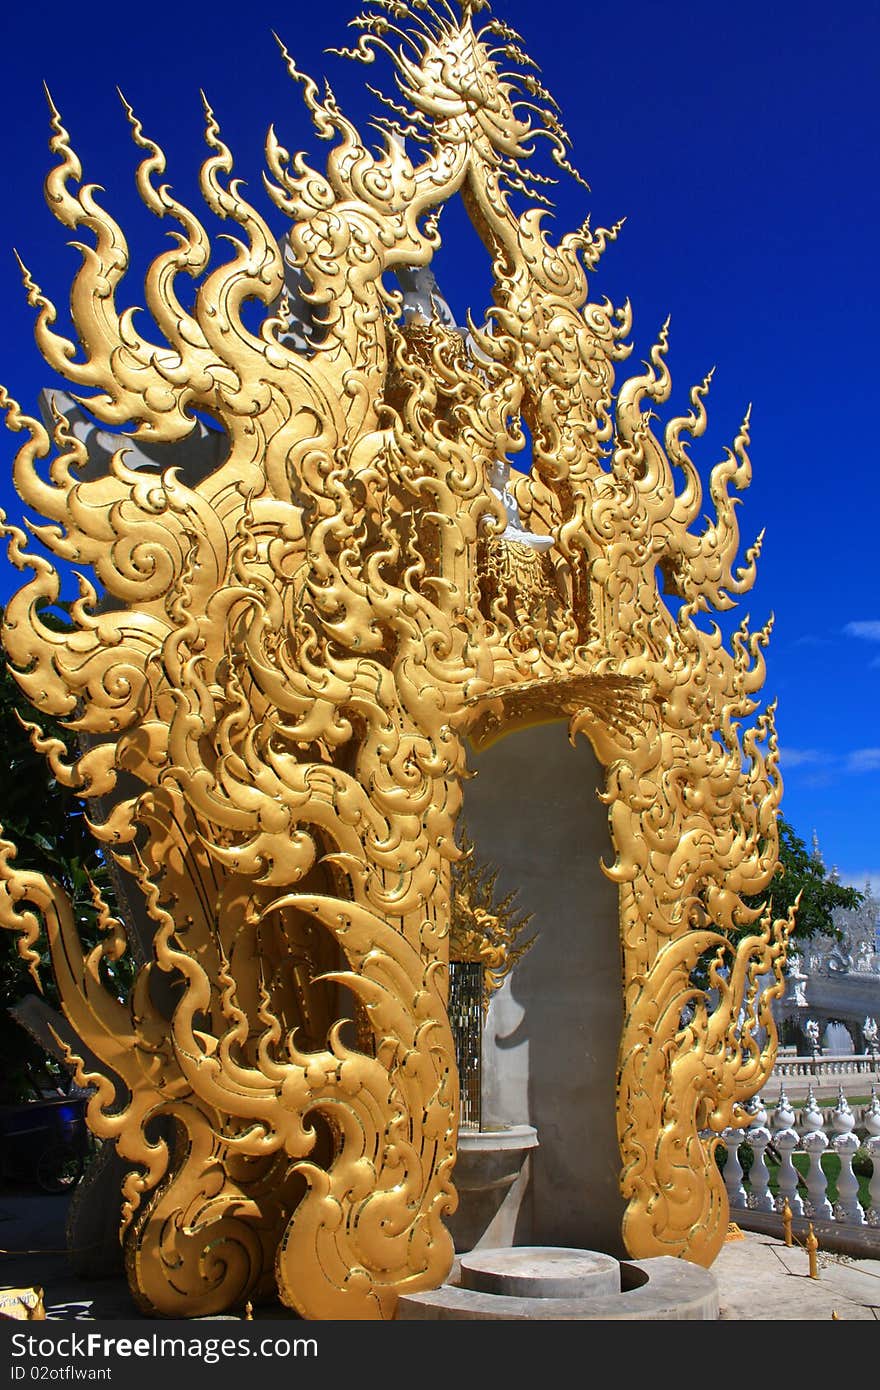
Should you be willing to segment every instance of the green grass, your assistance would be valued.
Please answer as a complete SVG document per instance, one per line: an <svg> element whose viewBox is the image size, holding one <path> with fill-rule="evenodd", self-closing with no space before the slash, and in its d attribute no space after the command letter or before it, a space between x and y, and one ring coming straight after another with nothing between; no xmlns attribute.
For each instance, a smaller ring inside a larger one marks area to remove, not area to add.
<svg viewBox="0 0 880 1390"><path fill-rule="evenodd" d="M871 1096L847 1096L846 1098L850 1107L870 1104ZM838 1097L826 1097L817 1099L819 1106L824 1109L829 1108L834 1109L838 1103ZM799 1109L803 1108L799 1103L795 1108Z"/></svg>
<svg viewBox="0 0 880 1390"><path fill-rule="evenodd" d="M841 1163L840 1156L832 1152L826 1152L821 1158L821 1166L827 1180L826 1196L832 1204L838 1200L837 1181L840 1175ZM806 1176L809 1170L810 1159L806 1153L798 1153L793 1156L793 1163L800 1176L798 1187L799 1194L803 1197L807 1198ZM770 1154L765 1154L765 1160L769 1174L769 1192L775 1197L778 1193L778 1181L779 1165ZM857 1175L859 1187L859 1201L866 1211L870 1206L869 1184L871 1178L863 1173ZM740 1150L740 1159L745 1175L743 1180L746 1191L752 1191L749 1176L752 1160ZM723 1147L718 1150L719 1166L723 1169L726 1158L726 1152Z"/></svg>
<svg viewBox="0 0 880 1390"><path fill-rule="evenodd" d="M838 1200L837 1182L841 1168L841 1159L836 1153L824 1153L820 1164L828 1182L826 1196L832 1204ZM802 1177L798 1185L800 1194L806 1196L806 1177L809 1167L809 1156L805 1154L794 1154L793 1159L794 1166ZM869 1187L870 1177L856 1174L859 1185L859 1202L865 1210L870 1206ZM778 1189L778 1165L773 1162L772 1158L766 1158L767 1166L770 1173L770 1188L775 1196Z"/></svg>

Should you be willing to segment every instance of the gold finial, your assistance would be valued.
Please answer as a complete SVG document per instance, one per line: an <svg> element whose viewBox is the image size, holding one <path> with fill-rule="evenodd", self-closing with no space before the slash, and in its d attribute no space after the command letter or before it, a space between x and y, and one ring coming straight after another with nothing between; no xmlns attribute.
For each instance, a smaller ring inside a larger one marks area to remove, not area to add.
<svg viewBox="0 0 880 1390"><path fill-rule="evenodd" d="M806 1242L806 1247L809 1259L809 1277L813 1279L819 1279L817 1252L819 1243L814 1231L813 1224L810 1222Z"/></svg>
<svg viewBox="0 0 880 1390"><path fill-rule="evenodd" d="M787 1196L783 1204L782 1211L783 1233L785 1245L789 1247L793 1245L792 1232L792 1212Z"/></svg>
<svg viewBox="0 0 880 1390"><path fill-rule="evenodd" d="M252 1302L248 1300L245 1305L244 1320L250 1321L254 1319L253 1306Z"/></svg>

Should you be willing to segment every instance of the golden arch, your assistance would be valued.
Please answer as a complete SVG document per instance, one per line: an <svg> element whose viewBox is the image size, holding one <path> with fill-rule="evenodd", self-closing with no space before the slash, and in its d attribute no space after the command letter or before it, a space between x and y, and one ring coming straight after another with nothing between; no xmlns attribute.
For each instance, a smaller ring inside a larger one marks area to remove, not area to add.
<svg viewBox="0 0 880 1390"><path fill-rule="evenodd" d="M603 767L619 897L625 1014L617 1089L626 1244L635 1257L673 1253L710 1263L724 1235L727 1201L702 1130L721 1130L768 1075L775 1040L768 1005L780 988L787 925L744 907L743 896L764 892L776 867L779 784L772 710L755 715L769 631L738 630L730 648L695 621L702 609L725 609L753 583L758 544L736 569L739 538L731 492L749 484L748 423L710 477L715 519L695 532L703 491L685 441L704 432L706 381L658 439L651 409L670 395L665 330L645 370L613 389L630 315L588 299L587 281L611 233L584 226L554 244L544 230L530 154L538 134L569 173L566 134L506 24L398 1L362 24L352 59L391 61L397 86L382 154L370 154L336 102L284 57L330 154L323 172L267 136L268 193L291 224L281 242L231 178L232 159L209 107L201 187L208 208L236 228L231 259L212 266L206 230L161 181L165 157L129 110L142 200L177 233L146 274L146 301L162 341L150 343L115 299L129 258L123 233L87 184L55 108L47 200L61 223L90 239L71 293L79 351L56 332L54 307L25 271L39 348L106 428L134 425L133 445L167 452L167 467L119 451L100 465L60 409L51 434L7 399L8 427L26 436L14 463L17 490L48 522L36 532L57 558L94 569L103 599L84 581L69 631L54 631L41 613L59 594L56 571L7 526L11 561L32 574L7 608L3 639L22 690L81 734L81 755L68 765L59 742L33 734L60 779L91 800L95 830L145 908L153 939L128 1005L103 988L99 956L129 949L124 927L109 920L102 946L85 952L58 886L16 869L11 845L3 851L0 916L27 955L44 927L68 1019L101 1062L88 1120L128 1163L121 1224L131 1289L146 1310L174 1316L222 1311L274 1290L307 1318L390 1318L401 1292L439 1285L453 1260L443 1217L453 1208L458 1088L446 1006L450 879L466 737L479 742L551 714L590 739ZM389 279L428 265L439 242L437 210L459 193L494 263L494 304L483 325L460 330ZM197 479L175 466L199 410L225 435L226 453ZM512 478L506 462L524 446L523 420L532 436L533 471ZM292 289L315 314L311 340L290 321ZM716 1004L691 981L695 964L709 957ZM356 1035L337 1013L341 988L356 1000ZM241 319L245 299L266 306L258 332ZM657 569L679 602L673 616L657 589ZM755 979L771 969L777 984L761 995ZM514 190L531 204L521 216L510 208Z"/></svg>

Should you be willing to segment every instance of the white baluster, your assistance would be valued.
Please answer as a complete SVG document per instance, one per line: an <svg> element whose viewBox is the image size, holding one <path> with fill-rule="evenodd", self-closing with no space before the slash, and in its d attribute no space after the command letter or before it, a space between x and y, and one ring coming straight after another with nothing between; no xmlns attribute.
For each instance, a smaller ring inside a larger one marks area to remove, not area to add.
<svg viewBox="0 0 880 1390"><path fill-rule="evenodd" d="M814 1131L824 1131L825 1117L822 1109L817 1102L812 1084L810 1083L804 1108L801 1114L801 1133L805 1134Z"/></svg>
<svg viewBox="0 0 880 1390"><path fill-rule="evenodd" d="M832 1142L832 1147L839 1157L841 1166L837 1185L838 1191L838 1201L835 1205L835 1217L850 1224L863 1225L865 1220L864 1213L859 1202L859 1185L852 1166L854 1156L860 1146L854 1131L855 1119L841 1085L839 1089L837 1105L832 1113L831 1122L835 1135Z"/></svg>
<svg viewBox="0 0 880 1390"><path fill-rule="evenodd" d="M749 1198L749 1206L753 1209L761 1211L774 1211L774 1204L769 1192L769 1172L766 1165L765 1152L771 1138L770 1132L767 1128L767 1113L759 1094L744 1107L752 1120L747 1133L747 1138L753 1150L754 1159L750 1174L751 1194Z"/></svg>
<svg viewBox="0 0 880 1390"><path fill-rule="evenodd" d="M793 1163L792 1154L799 1147L800 1141L795 1125L795 1113L783 1088L781 1088L779 1102L772 1116L773 1133L773 1141L780 1154L780 1165L778 1177L778 1195L776 1203L777 1209L781 1211L787 1198L792 1215L803 1215L803 1202L798 1191L798 1173Z"/></svg>
<svg viewBox="0 0 880 1390"><path fill-rule="evenodd" d="M847 1099L842 1086L839 1086L837 1103L831 1113L831 1125L835 1135L851 1134L855 1127L855 1118Z"/></svg>
<svg viewBox="0 0 880 1390"><path fill-rule="evenodd" d="M742 1129L730 1127L721 1132L727 1155L723 1176L730 1206L743 1208L747 1207L747 1196L743 1183L743 1171L739 1159L739 1150L746 1137Z"/></svg>
<svg viewBox="0 0 880 1390"><path fill-rule="evenodd" d="M873 1172L869 1186L869 1209L867 1215L868 1224L872 1226L880 1226L880 1103L872 1085L871 1100L864 1113L863 1122L867 1133L866 1146L873 1160Z"/></svg>
<svg viewBox="0 0 880 1390"><path fill-rule="evenodd" d="M832 1143L833 1148L840 1158L841 1167L837 1183L838 1199L834 1208L834 1214L837 1219L853 1225L865 1225L865 1214L859 1200L859 1182L853 1170L853 1159L860 1146L857 1136L853 1133L836 1135Z"/></svg>
<svg viewBox="0 0 880 1390"><path fill-rule="evenodd" d="M802 1117L802 1122L806 1128L801 1144L809 1158L809 1166L806 1180L808 1193L806 1214L819 1218L833 1218L833 1210L827 1198L827 1179L821 1165L821 1157L829 1145L824 1130L824 1117L816 1102L812 1087L810 1087L805 1108Z"/></svg>

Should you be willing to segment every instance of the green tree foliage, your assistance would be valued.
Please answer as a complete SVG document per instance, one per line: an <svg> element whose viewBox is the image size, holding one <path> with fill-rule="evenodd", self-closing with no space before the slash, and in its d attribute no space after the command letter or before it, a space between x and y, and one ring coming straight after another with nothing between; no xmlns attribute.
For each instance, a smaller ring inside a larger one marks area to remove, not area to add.
<svg viewBox="0 0 880 1390"><path fill-rule="evenodd" d="M784 917L800 895L794 935L797 939L806 939L821 933L837 936L831 913L837 908L854 909L864 901L864 894L840 883L827 871L820 857L809 850L787 821L779 819L779 855L781 867L762 898L746 899L747 906L757 907L764 901L772 901L773 916Z"/></svg>
<svg viewBox="0 0 880 1390"><path fill-rule="evenodd" d="M819 856L807 850L806 846L788 822L781 818L778 822L780 867L763 894L756 896L745 896L743 900L748 908L763 911L769 907L774 918L785 918L801 894L796 913L791 950L797 949L795 943L821 933L836 937L841 935L834 924L832 914L835 908L854 909L864 901L864 895L855 889L841 884L828 872ZM711 989L710 971L716 955L715 948L709 948L698 960L691 972L691 984L699 990ZM742 925L730 935L734 945L757 930L759 924L755 921Z"/></svg>

